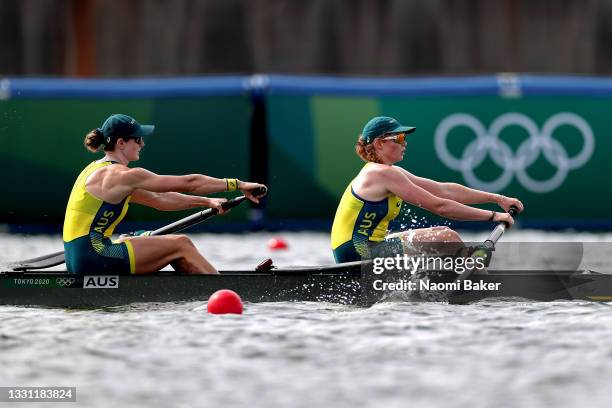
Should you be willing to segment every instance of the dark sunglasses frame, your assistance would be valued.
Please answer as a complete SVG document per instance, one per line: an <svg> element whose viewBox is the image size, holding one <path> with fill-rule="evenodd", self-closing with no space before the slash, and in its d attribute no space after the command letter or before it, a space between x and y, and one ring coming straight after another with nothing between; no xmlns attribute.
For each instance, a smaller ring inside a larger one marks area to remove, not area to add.
<svg viewBox="0 0 612 408"><path fill-rule="evenodd" d="M141 136L130 136L129 139L133 139L136 143L140 145L141 143L142 145L143 137Z"/></svg>

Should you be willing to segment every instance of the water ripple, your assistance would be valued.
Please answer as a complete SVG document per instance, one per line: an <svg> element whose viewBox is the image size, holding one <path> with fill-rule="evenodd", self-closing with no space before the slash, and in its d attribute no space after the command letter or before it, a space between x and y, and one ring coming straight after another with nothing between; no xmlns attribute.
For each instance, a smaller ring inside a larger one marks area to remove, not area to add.
<svg viewBox="0 0 612 408"><path fill-rule="evenodd" d="M204 302L131 306L87 311L0 307L0 385L55 385L78 386L79 404L90 407L125 406L199 407L203 406L294 407L331 406L338 407L377 406L394 407L527 407L534 406L581 407L586 404L606 406L612 394L608 385L612 370L607 363L612 356L610 303L562 302L541 303L512 299L505 301L485 300L468 306L390 300L366 308L311 302L246 304L242 316L208 316ZM265 234L196 236L196 244L210 252L213 262L230 268L258 263L260 255L266 256ZM281 265L331 262L325 234L287 234L292 250L278 255L277 263ZM30 239L27 253L53 252L56 239ZM1 243L21 243L17 237L0 238ZM10 252L14 259L28 254ZM238 263L235 253L242 254Z"/></svg>

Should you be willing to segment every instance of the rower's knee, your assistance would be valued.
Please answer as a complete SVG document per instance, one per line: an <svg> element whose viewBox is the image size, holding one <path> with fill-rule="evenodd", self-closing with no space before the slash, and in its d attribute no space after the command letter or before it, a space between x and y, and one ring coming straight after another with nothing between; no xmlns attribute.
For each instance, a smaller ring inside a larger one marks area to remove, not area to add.
<svg viewBox="0 0 612 408"><path fill-rule="evenodd" d="M436 232L441 235L440 236L440 237L443 241L448 242L462 242L462 240L458 233L452 229L448 227L442 227L441 229Z"/></svg>
<svg viewBox="0 0 612 408"><path fill-rule="evenodd" d="M186 249L190 250L195 248L195 246L189 237L185 235L174 235L173 234L172 239L174 243L178 249Z"/></svg>

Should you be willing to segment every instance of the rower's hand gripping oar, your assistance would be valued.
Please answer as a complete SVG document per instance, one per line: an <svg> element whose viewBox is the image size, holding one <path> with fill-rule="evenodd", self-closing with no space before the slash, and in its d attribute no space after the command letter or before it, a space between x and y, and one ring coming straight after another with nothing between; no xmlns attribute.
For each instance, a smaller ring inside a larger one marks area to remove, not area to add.
<svg viewBox="0 0 612 408"><path fill-rule="evenodd" d="M509 226L505 221L499 222L491 233L483 243L475 248L470 254L470 258L477 259L482 259L484 265L487 266L490 264L492 253L495 249L496 244ZM475 267L471 269L467 269L455 279L455 283L458 283L469 278L476 269ZM515 206L511 206L508 212L512 217L518 214L518 208ZM449 297L457 291L455 290L449 290L446 297Z"/></svg>
<svg viewBox="0 0 612 408"><path fill-rule="evenodd" d="M147 235L165 235L179 232L205 221L218 214L219 210L215 208L210 208L184 218L154 231ZM54 253L26 260L14 262L7 266L14 271L19 271L44 269L59 265L65 262L65 258L63 250ZM247 196L239 196L223 203L221 208L225 211L235 207L247 199ZM262 187L251 190L251 194L258 198L263 197L267 192L267 188Z"/></svg>
<svg viewBox="0 0 612 408"><path fill-rule="evenodd" d="M173 223L152 231L149 235L153 236L158 235L164 235L176 233L184 230L200 223L218 214L219 210L215 208L210 208L191 215ZM247 196L240 196L224 202L221 206L225 212L226 211L235 207L247 199ZM263 187L261 187L251 190L252 195L258 198L264 196L267 192L267 188Z"/></svg>

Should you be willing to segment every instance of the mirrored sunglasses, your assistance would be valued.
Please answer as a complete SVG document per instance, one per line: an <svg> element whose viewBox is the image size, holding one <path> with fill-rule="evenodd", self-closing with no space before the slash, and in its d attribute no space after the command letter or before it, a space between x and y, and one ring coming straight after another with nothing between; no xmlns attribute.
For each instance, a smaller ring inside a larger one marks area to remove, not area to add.
<svg viewBox="0 0 612 408"><path fill-rule="evenodd" d="M392 134L388 135L390 136L383 137L383 140L391 140L398 144L404 144L406 139L406 133L396 133Z"/></svg>

